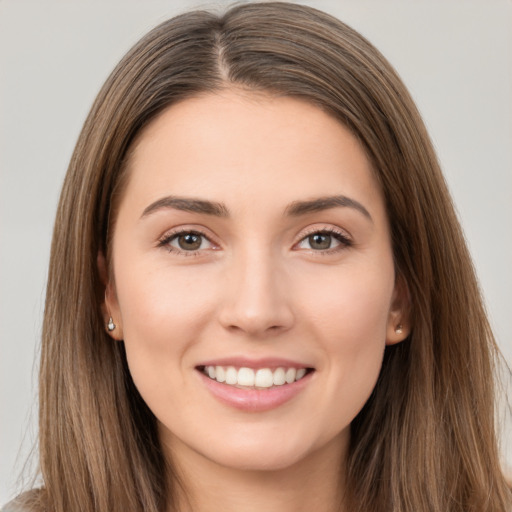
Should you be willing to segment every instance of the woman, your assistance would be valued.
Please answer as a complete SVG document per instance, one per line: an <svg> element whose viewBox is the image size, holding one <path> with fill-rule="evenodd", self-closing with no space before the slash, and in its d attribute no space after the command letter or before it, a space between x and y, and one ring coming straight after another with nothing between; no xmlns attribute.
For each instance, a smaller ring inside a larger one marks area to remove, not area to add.
<svg viewBox="0 0 512 512"><path fill-rule="evenodd" d="M140 41L118 65L99 94L78 141L64 185L55 226L45 312L40 383L40 461L44 487L18 500L26 510L274 510L508 511L512 500L499 466L494 423L493 363L497 352L482 305L470 259L428 136L408 92L387 62L366 40L342 23L311 8L283 3L238 5L221 16L197 11L165 22Z"/></svg>

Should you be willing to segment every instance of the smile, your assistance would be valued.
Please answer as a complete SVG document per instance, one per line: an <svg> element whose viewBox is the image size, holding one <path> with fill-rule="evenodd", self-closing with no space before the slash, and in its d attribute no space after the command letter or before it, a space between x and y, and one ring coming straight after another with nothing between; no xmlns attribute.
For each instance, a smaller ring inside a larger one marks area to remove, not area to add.
<svg viewBox="0 0 512 512"><path fill-rule="evenodd" d="M217 400L231 408L253 413L269 411L279 407L299 396L310 386L316 373L315 368L291 361L272 359L253 361L241 359L230 359L206 362L195 368L202 383L208 392Z"/></svg>
<svg viewBox="0 0 512 512"><path fill-rule="evenodd" d="M274 369L268 368L253 368L243 367L237 368L233 366L217 366L210 365L202 367L203 373L213 380L233 387L249 389L266 389L293 383L302 379L311 369L306 368L280 367Z"/></svg>

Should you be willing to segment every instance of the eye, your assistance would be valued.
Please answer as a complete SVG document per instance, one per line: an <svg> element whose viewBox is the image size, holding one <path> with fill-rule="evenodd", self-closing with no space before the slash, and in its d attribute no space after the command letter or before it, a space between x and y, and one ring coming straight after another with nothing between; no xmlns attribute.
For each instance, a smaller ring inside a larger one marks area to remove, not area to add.
<svg viewBox="0 0 512 512"><path fill-rule="evenodd" d="M159 245L167 247L168 250L180 253L186 252L187 253L194 253L201 250L209 249L213 249L214 247L213 243L202 233L195 231L181 231L177 233L172 233L166 236L160 241Z"/></svg>
<svg viewBox="0 0 512 512"><path fill-rule="evenodd" d="M315 231L304 238L297 244L297 248L316 251L328 251L349 246L351 245L351 241L343 234L333 230L319 230L321 231Z"/></svg>

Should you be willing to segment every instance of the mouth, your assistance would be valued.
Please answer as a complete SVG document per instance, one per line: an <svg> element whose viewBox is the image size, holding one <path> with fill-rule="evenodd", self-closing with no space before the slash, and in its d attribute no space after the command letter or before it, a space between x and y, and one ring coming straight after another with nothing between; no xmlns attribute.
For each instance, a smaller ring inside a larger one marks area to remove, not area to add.
<svg viewBox="0 0 512 512"><path fill-rule="evenodd" d="M281 366L276 368L264 367L256 368L215 365L204 365L196 367L196 369L212 380L225 385L240 389L255 390L266 390L285 386L299 381L314 371L314 368L306 367L289 367Z"/></svg>

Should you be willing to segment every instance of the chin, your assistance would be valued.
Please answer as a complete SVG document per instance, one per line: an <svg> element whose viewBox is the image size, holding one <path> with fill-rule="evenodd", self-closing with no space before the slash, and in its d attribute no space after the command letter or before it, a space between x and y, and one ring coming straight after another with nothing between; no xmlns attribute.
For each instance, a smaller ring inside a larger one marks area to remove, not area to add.
<svg viewBox="0 0 512 512"><path fill-rule="evenodd" d="M303 453L295 451L276 450L272 451L260 449L248 449L244 450L225 452L218 456L211 457L212 462L229 469L241 471L262 472L272 472L285 470L294 466L307 457L307 453Z"/></svg>
<svg viewBox="0 0 512 512"><path fill-rule="evenodd" d="M275 472L298 467L303 463L308 463L313 458L318 455L327 453L332 454L343 450L337 450L335 446L340 448L346 444L340 435L333 439L322 439L305 432L280 432L265 433L266 435L239 436L238 438L231 438L229 444L225 442L217 446L211 442L203 454L213 462L221 466L242 471L262 471Z"/></svg>

